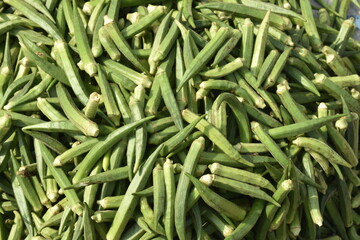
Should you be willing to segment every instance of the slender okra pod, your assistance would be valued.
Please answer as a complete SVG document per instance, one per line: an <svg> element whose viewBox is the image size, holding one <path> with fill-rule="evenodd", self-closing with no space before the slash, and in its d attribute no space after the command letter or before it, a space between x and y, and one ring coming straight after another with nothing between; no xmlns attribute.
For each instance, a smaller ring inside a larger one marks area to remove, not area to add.
<svg viewBox="0 0 360 240"><path fill-rule="evenodd" d="M249 69L251 63L250 59L252 59L253 47L252 47L254 43L254 32L253 34L254 25L250 18L246 18L241 26L242 30L242 38L241 55L244 60L244 66L248 67Z"/></svg>
<svg viewBox="0 0 360 240"><path fill-rule="evenodd" d="M138 197L134 196L133 197L133 193L143 189L145 187L146 181L150 175L153 166L162 147L161 144L149 157L136 173L128 188L115 216L113 221L107 234L107 239L118 239L122 234L124 230L126 225L131 218L131 214L135 209L136 205L138 201Z"/></svg>
<svg viewBox="0 0 360 240"><path fill-rule="evenodd" d="M317 152L321 154L328 159L331 163L335 163L343 166L351 168L351 165L345 160L329 146L323 142L317 139L304 137L298 137L297 139L293 141L294 144L301 147L305 147L305 150L309 149L310 150Z"/></svg>
<svg viewBox="0 0 360 240"><path fill-rule="evenodd" d="M194 174L195 167L197 164L199 157L205 146L205 140L202 136L193 142L187 155L184 164L177 187L175 198L175 207L174 211L175 223L175 227L178 235L180 239L185 239L185 225L186 217L185 219L186 209L186 205L187 193L189 192L190 184L190 180L186 177L186 173L190 174Z"/></svg>
<svg viewBox="0 0 360 240"><path fill-rule="evenodd" d="M265 200L279 207L280 205L273 199L267 194L264 191L260 190L256 187L246 183L213 174L206 174L208 175L203 175L200 179L200 181L208 186L212 186L230 191L239 193L245 195L246 195L259 199Z"/></svg>
<svg viewBox="0 0 360 240"><path fill-rule="evenodd" d="M184 84L204 67L204 66L216 52L223 43L228 37L229 33L229 29L224 27L221 27L214 37L206 45L195 57L191 62L189 67L186 70L177 87L176 91L178 92Z"/></svg>
<svg viewBox="0 0 360 240"><path fill-rule="evenodd" d="M198 190L201 197L204 201L204 202L217 211L222 213L231 218L235 220L241 221L245 218L246 212L243 208L224 198L213 191L194 177L187 173L184 174L190 179L190 180L197 189Z"/></svg>
<svg viewBox="0 0 360 240"><path fill-rule="evenodd" d="M270 15L271 10L268 10L259 28L258 34L257 34L254 46L254 52L253 50L252 60L250 65L250 69L253 75L257 77L264 60L265 50L265 46L267 39L268 32L270 21L269 23Z"/></svg>
<svg viewBox="0 0 360 240"><path fill-rule="evenodd" d="M233 148L226 138L222 135L220 131L218 130L207 121L203 119L201 119L197 125L195 127L205 134L208 137L213 141L215 145L216 145L233 159L242 163L249 166L253 166L253 164L243 159L241 155ZM197 116L189 110L184 110L183 109L182 114L185 120L190 123L191 122L195 120Z"/></svg>

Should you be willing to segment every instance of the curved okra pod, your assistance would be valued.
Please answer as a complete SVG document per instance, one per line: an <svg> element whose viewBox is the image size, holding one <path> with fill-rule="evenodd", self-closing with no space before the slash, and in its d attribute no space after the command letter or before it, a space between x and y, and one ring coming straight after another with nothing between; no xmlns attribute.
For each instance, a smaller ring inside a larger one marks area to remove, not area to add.
<svg viewBox="0 0 360 240"><path fill-rule="evenodd" d="M77 171L73 178L73 183L76 183L90 172L92 167L93 167L102 155L112 147L115 143L128 134L137 127L153 118L153 116L147 117L129 124L123 126L117 129L108 135L102 140L97 143L88 153L80 164L76 167Z"/></svg>
<svg viewBox="0 0 360 240"><path fill-rule="evenodd" d="M246 143L251 141L251 134L249 120L243 104L233 95L228 93L223 93L218 96L213 105L213 108L220 105L222 102L226 102L228 105L232 110L236 118L238 124L240 139L241 142L245 142Z"/></svg>
<svg viewBox="0 0 360 240"><path fill-rule="evenodd" d="M346 167L351 168L351 165L345 160L329 146L325 143L317 139L304 137L298 137L297 139L292 142L297 146L304 147L306 151L308 149L319 153L329 160L329 162L338 164Z"/></svg>
<svg viewBox="0 0 360 240"><path fill-rule="evenodd" d="M42 113L49 119L52 121L65 121L68 119L64 116L56 109L44 98L38 97L37 100L37 106Z"/></svg>
<svg viewBox="0 0 360 240"><path fill-rule="evenodd" d="M294 67L301 71L308 79L312 79L313 77L313 73L311 69L310 69L306 63L298 58L294 57L289 57L287 60L287 64L290 66Z"/></svg>
<svg viewBox="0 0 360 240"><path fill-rule="evenodd" d="M263 88L266 89L274 85L278 79L280 75L280 74L284 68L288 58L291 52L292 48L289 47L285 49L280 55L272 69L269 75L266 79L263 85Z"/></svg>
<svg viewBox="0 0 360 240"><path fill-rule="evenodd" d="M75 157L87 152L91 149L97 144L99 140L95 138L92 138L80 144L75 147L69 149L64 152L56 157L53 163L54 166L61 166L70 161Z"/></svg>
<svg viewBox="0 0 360 240"><path fill-rule="evenodd" d="M51 149L58 153L59 154L61 154L67 150L67 149L61 142L54 138L48 135L41 132L35 131L22 130L25 131L23 132L37 139L41 142L46 145Z"/></svg>
<svg viewBox="0 0 360 240"><path fill-rule="evenodd" d="M288 66L287 65L284 69L284 70L288 75L290 77L300 84L306 89L315 94L320 97L320 93L319 92L312 81L307 78L301 71L294 67Z"/></svg>
<svg viewBox="0 0 360 240"><path fill-rule="evenodd" d="M202 118L196 126L196 128L202 132L204 134L220 149L230 157L236 161L238 161L243 164L251 167L254 165L253 164L247 161L240 155L238 151L236 151L230 143L221 133L221 132L212 125L207 121L203 119ZM198 116L194 113L187 109L186 109L182 111L183 118L190 123L195 120Z"/></svg>
<svg viewBox="0 0 360 240"><path fill-rule="evenodd" d="M163 38L157 49L155 51L152 60L156 63L158 63L166 58L173 48L172 48L180 32L180 31L176 23L176 21L180 21L182 14L182 9L180 9L177 14L177 15L167 33Z"/></svg>
<svg viewBox="0 0 360 240"><path fill-rule="evenodd" d="M36 98L47 88L52 81L53 80L51 76L49 75L48 75L44 77L40 83L32 88L25 94L19 98L14 101L12 101L10 100L4 107L5 110L9 110L14 107L23 103L27 102Z"/></svg>
<svg viewBox="0 0 360 240"><path fill-rule="evenodd" d="M190 180L197 189L198 190L201 197L203 199L205 203L217 211L224 214L229 217L235 220L240 221L244 219L246 214L246 212L243 208L224 198L213 191L211 189L194 177L187 173L184 174L190 179Z"/></svg>
<svg viewBox="0 0 360 240"><path fill-rule="evenodd" d="M223 177L213 174L206 174L208 175L204 175L198 180L208 186L212 186L223 189L233 192L236 192L245 195L264 200L273 204L276 206L280 207L280 205L266 193L256 187L246 183L228 178L227 177Z"/></svg>
<svg viewBox="0 0 360 240"><path fill-rule="evenodd" d="M58 83L56 87L56 91L59 99L61 99L60 104L65 114L69 119L77 127L87 136L92 136L96 137L99 133L99 129L97 124L86 117L77 107L71 97L69 93L64 86L60 83Z"/></svg>
<svg viewBox="0 0 360 240"><path fill-rule="evenodd" d="M99 32L99 40L101 44L112 60L117 61L119 61L121 57L121 54L117 47L111 38L109 34L104 27L101 27L98 32Z"/></svg>
<svg viewBox="0 0 360 240"><path fill-rule="evenodd" d="M157 51L161 43L165 37L169 29L171 17L171 14L174 12L171 9L163 19L160 24L157 31L153 42L151 51L150 55L148 59L148 62L150 66L150 74L154 75L156 73L156 69L159 63L154 61L155 54Z"/></svg>

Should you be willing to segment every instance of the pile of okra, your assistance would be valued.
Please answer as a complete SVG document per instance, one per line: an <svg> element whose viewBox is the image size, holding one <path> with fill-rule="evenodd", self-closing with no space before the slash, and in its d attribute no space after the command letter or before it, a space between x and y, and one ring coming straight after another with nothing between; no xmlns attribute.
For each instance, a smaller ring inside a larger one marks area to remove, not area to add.
<svg viewBox="0 0 360 240"><path fill-rule="evenodd" d="M225 1L203 0L0 0L0 239L116 240L174 239L281 240L296 239L351 240L360 239L360 171L359 164L360 64L360 42L352 38L356 29L353 18L346 17L349 8L360 5L357 0L333 0L330 5L321 0L229 0Z"/></svg>

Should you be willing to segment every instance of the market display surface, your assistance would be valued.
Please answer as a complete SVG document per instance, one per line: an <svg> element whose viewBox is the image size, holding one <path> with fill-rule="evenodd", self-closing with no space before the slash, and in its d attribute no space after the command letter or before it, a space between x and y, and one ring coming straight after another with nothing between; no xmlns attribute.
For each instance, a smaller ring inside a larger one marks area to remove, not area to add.
<svg viewBox="0 0 360 240"><path fill-rule="evenodd" d="M214 1L126 0L1 0L0 8L0 239L59 239L63 240L122 239L220 239L235 240L296 239L351 240L360 239L359 115L360 111L360 42L354 38L355 19L348 16L350 6L360 6L357 0L335 0L328 3L322 0L271 0L267 1L241 0Z"/></svg>

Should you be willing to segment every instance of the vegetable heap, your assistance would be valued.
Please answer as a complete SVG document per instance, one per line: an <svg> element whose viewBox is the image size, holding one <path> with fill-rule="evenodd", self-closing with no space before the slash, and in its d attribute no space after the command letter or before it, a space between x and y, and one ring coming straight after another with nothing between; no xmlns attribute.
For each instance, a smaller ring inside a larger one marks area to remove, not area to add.
<svg viewBox="0 0 360 240"><path fill-rule="evenodd" d="M108 239L259 239L359 239L360 222L359 131L360 97L360 42L354 39L354 18L346 18L351 3L360 6L357 0L332 1L328 6L324 1L296 0L259 1L251 0L206 1L136 0L2 0L0 7L0 239Z"/></svg>

